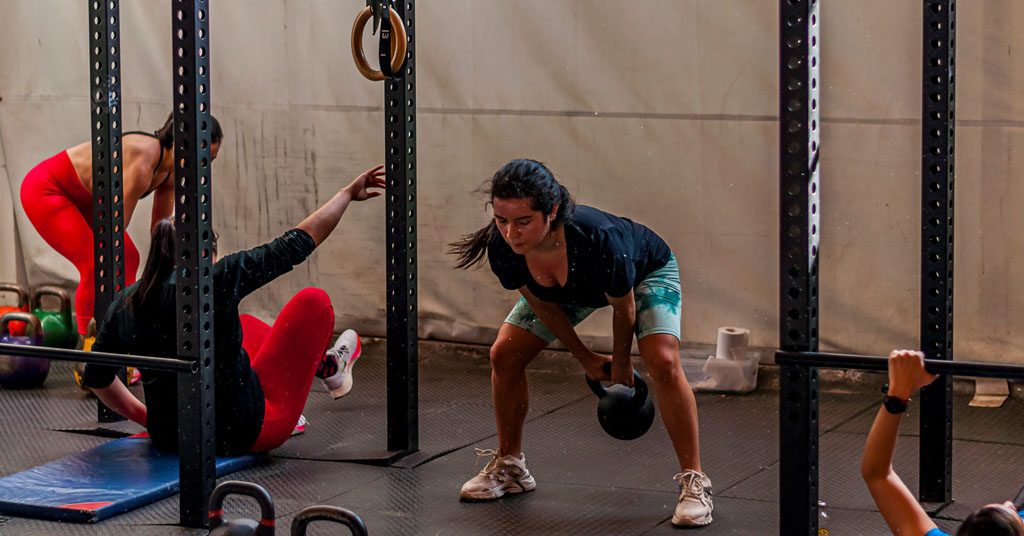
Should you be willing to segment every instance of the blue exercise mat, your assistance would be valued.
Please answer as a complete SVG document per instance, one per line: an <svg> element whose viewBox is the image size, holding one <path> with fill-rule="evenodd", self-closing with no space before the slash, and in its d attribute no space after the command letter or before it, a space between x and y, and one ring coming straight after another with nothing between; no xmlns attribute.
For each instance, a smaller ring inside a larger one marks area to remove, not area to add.
<svg viewBox="0 0 1024 536"><path fill-rule="evenodd" d="M178 458L176 454L160 451L153 447L149 438L133 436L116 440L25 471L0 478L0 514L78 522L95 522L156 501L177 493L180 487ZM248 467L265 458L262 454L232 457L219 457L216 461L217 477Z"/></svg>

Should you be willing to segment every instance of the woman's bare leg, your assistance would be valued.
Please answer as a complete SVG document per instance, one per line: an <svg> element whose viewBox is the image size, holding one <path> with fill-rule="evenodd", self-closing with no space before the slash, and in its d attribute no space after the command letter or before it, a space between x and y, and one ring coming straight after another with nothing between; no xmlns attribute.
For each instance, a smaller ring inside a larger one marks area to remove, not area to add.
<svg viewBox="0 0 1024 536"><path fill-rule="evenodd" d="M499 443L499 451L502 456L510 455L518 457L521 453L523 428L529 405L528 383L525 371L527 366L537 354L547 346L547 342L523 329L508 323L503 323L497 338L490 351L490 360L492 368L492 393Z"/></svg>

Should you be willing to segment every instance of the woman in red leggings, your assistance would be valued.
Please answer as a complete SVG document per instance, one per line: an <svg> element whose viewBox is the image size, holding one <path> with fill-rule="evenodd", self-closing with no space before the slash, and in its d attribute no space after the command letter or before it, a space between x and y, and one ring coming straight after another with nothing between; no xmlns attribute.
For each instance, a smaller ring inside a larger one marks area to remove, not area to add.
<svg viewBox="0 0 1024 536"><path fill-rule="evenodd" d="M214 297L216 438L218 455L268 451L279 446L292 434L333 331L335 315L328 295L320 289L307 288L300 291L286 304L271 327L250 316L239 318L238 303L245 297L304 261L335 228L350 202L379 196L385 183L381 165L362 174L319 209L272 242L216 260L213 272ZM105 315L93 349L97 351L168 357L176 356L177 325L175 315L174 224L166 220L158 222L141 280L119 293ZM87 365L83 380L109 408L146 427L156 448L176 451L178 439L177 373L141 369L146 403L139 402L115 376L116 367Z"/></svg>
<svg viewBox="0 0 1024 536"><path fill-rule="evenodd" d="M59 153L35 166L26 176L21 187L21 201L29 220L47 243L74 264L81 275L74 300L78 330L84 337L94 306L94 246L92 230L92 142L85 142ZM125 229L130 221L139 200L154 192L151 230L161 220L170 216L174 208L174 184L169 178L174 169L172 119L171 115L156 133L124 132L121 142L123 167L122 180ZM125 285L134 284L140 259L139 252L129 236L125 231L124 249ZM219 122L213 119L211 154L216 158L223 135Z"/></svg>

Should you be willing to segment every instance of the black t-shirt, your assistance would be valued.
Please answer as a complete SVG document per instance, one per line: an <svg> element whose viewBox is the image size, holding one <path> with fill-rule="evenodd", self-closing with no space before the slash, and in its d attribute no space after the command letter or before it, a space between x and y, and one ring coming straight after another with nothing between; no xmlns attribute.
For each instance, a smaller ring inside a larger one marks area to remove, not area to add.
<svg viewBox="0 0 1024 536"><path fill-rule="evenodd" d="M224 257L214 264L214 317L216 440L218 456L246 453L258 437L262 427L265 406L264 395L247 353L242 346L242 332L237 305L243 298L304 261L315 248L314 240L303 230L292 229L270 243ZM120 292L108 309L93 347L95 351L162 357L176 357L176 334L175 275L161 285L158 299L151 298L136 309L128 308L124 303L134 284ZM178 443L177 373L141 368L147 408L147 428L155 447L176 452ZM116 376L117 367L90 364L85 368L84 381L89 387L98 388L109 386Z"/></svg>
<svg viewBox="0 0 1024 536"><path fill-rule="evenodd" d="M665 266L671 258L671 250L659 236L643 225L588 206L579 205L565 226L565 232L568 263L568 276L564 286L545 287L538 284L530 273L524 256L515 253L500 234L496 234L488 246L487 254L491 268L504 288L512 290L526 286L539 299L566 305L575 305L596 308L608 305L606 296L623 297L649 274Z"/></svg>

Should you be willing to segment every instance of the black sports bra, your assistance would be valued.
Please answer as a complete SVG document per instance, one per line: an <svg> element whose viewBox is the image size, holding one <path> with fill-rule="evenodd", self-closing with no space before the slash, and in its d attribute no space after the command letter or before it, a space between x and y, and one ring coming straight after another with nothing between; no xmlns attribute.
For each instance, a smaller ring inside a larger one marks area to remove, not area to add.
<svg viewBox="0 0 1024 536"><path fill-rule="evenodd" d="M142 131L131 131L122 133L122 136L127 135L143 135L151 138L158 139L154 134ZM164 177L157 186L143 194L140 198L141 199L146 197L165 183L172 173L168 172L167 176ZM161 165L164 154L163 150L161 150L159 159L153 170L154 174Z"/></svg>

